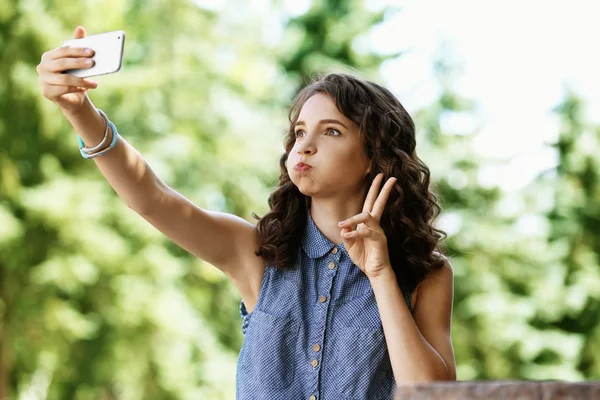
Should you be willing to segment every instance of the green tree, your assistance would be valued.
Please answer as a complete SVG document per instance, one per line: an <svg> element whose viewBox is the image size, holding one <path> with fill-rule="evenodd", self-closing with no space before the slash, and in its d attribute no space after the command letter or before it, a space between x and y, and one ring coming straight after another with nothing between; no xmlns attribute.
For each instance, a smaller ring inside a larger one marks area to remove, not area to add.
<svg viewBox="0 0 600 400"><path fill-rule="evenodd" d="M597 155L600 151L600 128L586 121L583 112L585 104L575 93L568 91L564 100L555 110L561 121L560 137L555 146L559 156L559 165L546 176L554 185L553 208L547 214L550 225L548 240L550 247L554 249L553 264L558 272L557 278L546 287L556 293L555 301L546 306L531 322L537 327L553 332L562 332L570 337L570 341L563 341L554 348L539 354L536 360L551 363L562 362L586 379L598 379L600 375L600 355L596 350L600 345L600 324L597 316L600 310L600 165Z"/></svg>
<svg viewBox="0 0 600 400"><path fill-rule="evenodd" d="M128 209L107 184L95 166L78 156L74 131L55 106L43 99L37 86L36 67L43 52L59 46L80 23L92 34L126 27L127 39L123 70L114 76L98 77L99 89L89 93L95 104L106 111L122 135L144 154L162 179L208 209L245 215L260 206L252 194L265 195L267 188L254 177L264 175L265 163L253 164L259 155L241 150L249 140L240 137L239 114L263 112L248 100L250 89L268 90L270 82L257 81L243 95L239 90L249 77L239 72L260 59L266 67L277 65L256 40L253 57L243 43L229 40L235 34L219 32L218 27L228 18L185 2L128 3L123 1L106 4L45 2L47 8L30 9L29 3L16 1L1 13L2 73L0 176L1 198L0 207L0 283L1 343L0 398L33 391L55 398L228 398L232 397L236 356L241 340L239 315L232 288L220 272L183 252ZM241 56L228 70L217 62L224 45ZM258 123L243 132L250 135L265 126Z"/></svg>
<svg viewBox="0 0 600 400"><path fill-rule="evenodd" d="M598 267L598 170L598 129L585 123L581 114L582 103L571 93L556 110L562 121L560 138L557 144L557 166L541 172L537 178L519 192L507 192L496 186L482 187L477 176L484 168L496 165L498 161L487 159L475 153L473 143L480 130L458 133L444 128L443 123L448 117L469 115L477 121L477 112L472 102L461 97L453 87L459 68L443 61L452 58L442 53L436 68L442 93L437 103L416 113L417 123L425 140L421 143L443 201L442 225L451 227L447 251L453 263L455 276L455 296L453 322L453 335L459 379L553 379L580 380L598 377L598 358L593 350L599 343L598 324L594 317L598 304L600 274Z"/></svg>

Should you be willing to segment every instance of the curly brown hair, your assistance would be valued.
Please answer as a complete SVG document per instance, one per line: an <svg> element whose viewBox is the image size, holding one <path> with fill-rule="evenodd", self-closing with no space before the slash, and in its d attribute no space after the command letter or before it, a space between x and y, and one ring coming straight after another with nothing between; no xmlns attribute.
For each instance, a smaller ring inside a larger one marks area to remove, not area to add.
<svg viewBox="0 0 600 400"><path fill-rule="evenodd" d="M284 140L284 152L280 158L280 173L278 185L270 195L268 201L270 211L262 217L252 214L258 221L256 229L260 247L256 254L282 270L293 267L296 261L312 198L303 194L291 180L286 167L286 162L295 141L294 125L305 102L314 94L324 93L332 98L340 112L360 127L360 134L371 162L371 167L364 195L365 199L371 183L378 173L384 172L384 182L391 177L396 177L397 181L389 197L380 222L387 238L390 261L400 284L411 292L430 272L443 266L445 262L441 249L440 240L447 238L446 232L433 227L433 220L439 215L441 208L438 204L438 196L430 188L430 170L416 155L415 125L411 117L395 96L387 89L377 84L349 74L332 73L318 76L298 93L289 110L290 128Z"/></svg>

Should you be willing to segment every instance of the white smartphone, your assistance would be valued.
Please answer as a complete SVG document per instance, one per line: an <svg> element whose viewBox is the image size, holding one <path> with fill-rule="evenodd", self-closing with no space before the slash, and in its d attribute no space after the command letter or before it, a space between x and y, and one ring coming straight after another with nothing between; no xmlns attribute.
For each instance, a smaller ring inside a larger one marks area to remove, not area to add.
<svg viewBox="0 0 600 400"><path fill-rule="evenodd" d="M62 46L87 47L94 49L94 54L91 58L95 63L92 68L73 69L62 71L78 77L88 77L113 73L119 71L121 67L124 48L125 33L123 30L108 32L92 35L84 38L65 40Z"/></svg>

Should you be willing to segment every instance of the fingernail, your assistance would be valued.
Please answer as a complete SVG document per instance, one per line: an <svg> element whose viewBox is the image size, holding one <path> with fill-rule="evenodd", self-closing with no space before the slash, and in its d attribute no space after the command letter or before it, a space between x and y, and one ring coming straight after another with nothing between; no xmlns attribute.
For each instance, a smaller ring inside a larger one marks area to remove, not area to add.
<svg viewBox="0 0 600 400"><path fill-rule="evenodd" d="M340 222L339 221L338 226L341 226L345 224L345 221L341 221L343 222Z"/></svg>
<svg viewBox="0 0 600 400"><path fill-rule="evenodd" d="M85 50L85 54L90 55L92 54L92 49L88 48Z"/></svg>

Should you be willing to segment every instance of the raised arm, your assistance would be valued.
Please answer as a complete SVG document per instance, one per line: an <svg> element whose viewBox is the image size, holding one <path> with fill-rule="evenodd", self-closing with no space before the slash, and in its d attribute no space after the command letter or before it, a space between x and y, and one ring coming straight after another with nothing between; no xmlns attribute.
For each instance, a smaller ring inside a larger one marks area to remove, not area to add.
<svg viewBox="0 0 600 400"><path fill-rule="evenodd" d="M202 209L160 180L140 153L119 135L117 143L111 151L93 160L109 183L127 205L175 243L190 253L223 271L239 289L245 301L251 304L260 284L263 272L261 260L253 253L258 249L255 234L255 227L244 219L231 214ZM66 116L85 143L97 143L101 141L105 126L103 119L87 97L84 107L79 112L63 111Z"/></svg>
<svg viewBox="0 0 600 400"><path fill-rule="evenodd" d="M254 253L257 248L254 226L241 218L230 214L207 211L194 204L162 182L156 175L141 154L122 137L118 136L114 148L102 155L92 159L109 183L129 208L136 212L182 248L213 265L229 276L240 291L245 302L251 305L257 296L265 265ZM92 55L85 54L83 49L65 46L46 52L37 68L42 95L60 107L63 113L87 147L94 147L102 142L106 126L104 120L87 95L87 89L95 89L98 85L88 79L77 77L61 72L70 69L91 67L83 62ZM75 37L85 37L84 28L78 27L75 32Z"/></svg>

